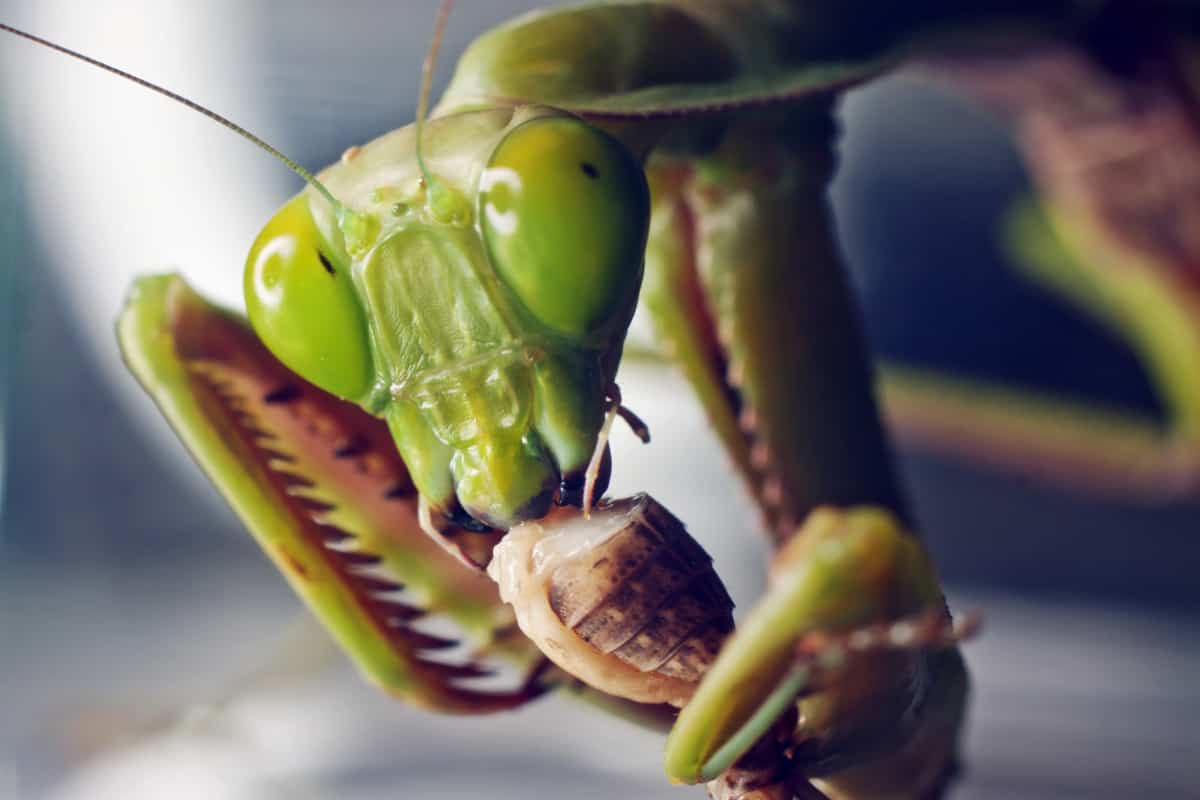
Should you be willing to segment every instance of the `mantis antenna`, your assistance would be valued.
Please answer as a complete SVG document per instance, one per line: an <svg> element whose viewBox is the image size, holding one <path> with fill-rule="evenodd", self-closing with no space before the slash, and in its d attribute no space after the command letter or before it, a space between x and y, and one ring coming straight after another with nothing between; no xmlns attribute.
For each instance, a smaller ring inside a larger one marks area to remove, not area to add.
<svg viewBox="0 0 1200 800"><path fill-rule="evenodd" d="M424 159L422 145L424 127L427 115L434 69L448 18L453 5L452 0L440 0L431 43L422 66L422 77L415 122L416 129L415 138L416 160L423 179L428 189L436 211L438 199L435 195L440 187L439 183L429 170Z"/></svg>
<svg viewBox="0 0 1200 800"><path fill-rule="evenodd" d="M0 22L0 29L78 60L146 88L199 113L244 138L281 162L315 189L339 212L339 218L345 215L346 209L313 174L264 140L229 119L190 99L148 80L48 40Z"/></svg>

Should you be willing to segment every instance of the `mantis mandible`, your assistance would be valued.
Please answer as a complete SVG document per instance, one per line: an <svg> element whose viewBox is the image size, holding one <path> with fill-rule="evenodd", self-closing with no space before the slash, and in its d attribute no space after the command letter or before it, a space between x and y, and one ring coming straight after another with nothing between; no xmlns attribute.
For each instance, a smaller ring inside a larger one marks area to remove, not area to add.
<svg viewBox="0 0 1200 800"><path fill-rule="evenodd" d="M770 589L688 695L667 744L667 776L679 782L709 782L713 796L920 797L937 791L954 764L967 680L937 578L918 541L891 468L861 340L829 227L823 194L833 168L831 104L837 93L887 69L924 28L960 22L935 8L887 19L867 36L846 11L815 18L794 8L730 2L596 5L530 16L485 34L466 52L433 117L357 148L317 176L267 224L248 257L245 289L251 326L209 305L173 275L139 281L117 327L127 362L281 571L370 679L405 700L445 711L474 713L514 707L575 678L542 662L480 571L507 529L547 520L556 507L589 509L605 490L607 426L625 411L614 379L626 329L639 295L750 488L778 545ZM430 613L451 617L480 647L469 663L449 664L429 655L456 641L424 633L415 621ZM489 657L509 657L526 668L525 679L507 691L471 686Z"/></svg>

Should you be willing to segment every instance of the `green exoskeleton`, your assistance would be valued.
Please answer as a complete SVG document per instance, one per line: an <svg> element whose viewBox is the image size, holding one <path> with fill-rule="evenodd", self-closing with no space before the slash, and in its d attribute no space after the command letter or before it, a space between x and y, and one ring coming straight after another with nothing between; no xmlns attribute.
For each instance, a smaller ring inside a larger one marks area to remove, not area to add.
<svg viewBox="0 0 1200 800"><path fill-rule="evenodd" d="M263 343L302 378L385 419L421 496L435 510L463 522L502 528L545 516L553 502L580 504L587 471L611 395L621 345L639 293L648 216L648 191L640 167L618 141L575 117L534 105L477 111L432 120L425 126L424 173L415 159L415 128L399 130L354 151L319 176L340 205L332 206L313 189L295 198L269 223L251 250L244 281L249 318Z"/></svg>
<svg viewBox="0 0 1200 800"><path fill-rule="evenodd" d="M834 166L833 99L893 64L902 48L963 23L952 4L930 3L877 15L851 4L718 2L620 2L531 15L487 33L468 49L432 118L355 148L315 177L271 219L249 251L244 284L249 322L209 305L176 276L146 277L133 288L117 330L129 366L294 588L369 678L402 699L447 712L478 713L514 707L555 686L590 693L599 704L654 724L674 723L666 748L666 774L723 798L936 796L954 767L968 681L956 644L970 626L954 625L893 473L858 326L831 229L824 194ZM768 592L733 634L730 602L708 558L675 517L646 497L598 502L607 484L607 428L623 411L615 379L627 326L641 301L669 354L694 388L778 545ZM419 626L431 614L450 618L477 647L465 663L438 659L436 651L459 643ZM473 684L497 655L526 667L526 677L510 690ZM1072 11L1044 3L1025 23Z"/></svg>
<svg viewBox="0 0 1200 800"><path fill-rule="evenodd" d="M921 796L940 783L954 757L966 682L938 582L919 543L903 528L904 506L890 468L857 327L827 223L823 195L832 167L831 94L879 71L886 58L813 65L763 34L790 30L788 15L744 10L737 3L686 8L632 2L530 16L484 36L467 52L433 118L348 151L278 212L249 250L244 285L249 324L207 304L175 276L146 277L135 286L117 329L127 363L292 585L371 679L407 701L466 714L513 707L556 685L592 692L601 704L659 725L671 719L662 704L684 707L667 749L667 776L730 797L814 792L811 777L833 796ZM615 372L639 293L751 487L782 550L769 596L732 638L731 604L707 557L675 517L646 497L592 505L605 491L607 428L622 410ZM420 627L429 613L451 618L478 647L465 663L448 662L436 652L458 642ZM474 684L494 655L525 665L526 677L510 690Z"/></svg>

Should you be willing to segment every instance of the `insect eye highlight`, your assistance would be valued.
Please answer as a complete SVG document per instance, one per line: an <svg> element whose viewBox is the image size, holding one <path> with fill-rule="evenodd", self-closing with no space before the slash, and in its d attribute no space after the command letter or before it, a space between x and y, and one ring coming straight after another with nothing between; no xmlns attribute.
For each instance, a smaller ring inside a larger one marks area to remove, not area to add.
<svg viewBox="0 0 1200 800"><path fill-rule="evenodd" d="M623 312L631 308L640 285L649 213L649 196L644 175L636 161L618 141L575 117L540 117L517 126L499 143L479 181L479 217L491 261L498 275L537 320L559 333L578 338L602 332L626 318Z"/></svg>
<svg viewBox="0 0 1200 800"><path fill-rule="evenodd" d="M341 269L323 248L303 193L284 206L265 227L251 249L244 274L244 290L248 315L259 338L289 369L328 392L350 400L364 395L372 385L373 369L365 316L347 269Z"/></svg>

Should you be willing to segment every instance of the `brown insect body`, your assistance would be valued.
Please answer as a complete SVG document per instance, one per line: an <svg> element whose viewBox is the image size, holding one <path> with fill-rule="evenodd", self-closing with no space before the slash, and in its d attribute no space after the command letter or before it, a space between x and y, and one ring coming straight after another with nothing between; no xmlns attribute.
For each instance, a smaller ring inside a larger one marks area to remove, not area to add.
<svg viewBox="0 0 1200 800"><path fill-rule="evenodd" d="M498 581L503 599L513 604L521 628L556 664L598 689L641 702L683 704L718 653L726 636L733 630L732 601L712 567L711 558L688 533L680 521L649 496L637 495L597 505L588 520L578 509L560 509L541 520L515 527L497 547L489 573Z"/></svg>

